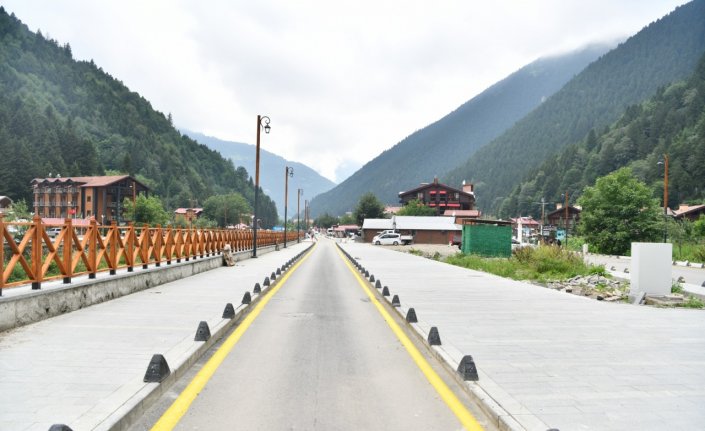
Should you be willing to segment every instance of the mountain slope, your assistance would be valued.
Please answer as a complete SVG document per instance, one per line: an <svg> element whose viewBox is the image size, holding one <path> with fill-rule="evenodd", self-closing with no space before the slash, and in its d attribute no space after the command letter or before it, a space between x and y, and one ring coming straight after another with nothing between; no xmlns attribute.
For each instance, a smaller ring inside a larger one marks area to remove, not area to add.
<svg viewBox="0 0 705 431"><path fill-rule="evenodd" d="M353 208L361 195L371 190L384 202L395 205L398 201L398 192L417 186L421 182L428 181L452 168L506 129L556 91L588 64L609 49L604 45L596 45L568 54L540 59L528 65L492 86L438 121L412 134L368 163L337 187L315 198L312 203L312 210L316 215L325 212L340 214ZM460 181L449 183L459 185Z"/></svg>
<svg viewBox="0 0 705 431"><path fill-rule="evenodd" d="M453 184L463 179L471 180L476 184L479 206L494 213L503 199L528 172L560 149L585 137L589 130L602 128L616 120L628 105L636 103L654 94L657 88L690 75L705 49L705 0L696 0L678 8L667 16L653 23L589 66L544 103L492 142L471 156L466 163L444 175L445 182Z"/></svg>
<svg viewBox="0 0 705 431"><path fill-rule="evenodd" d="M669 206L673 208L686 201L705 202L705 130L705 57L703 55L694 74L688 79L660 89L654 97L639 105L630 106L618 121L599 134L592 132L578 144L567 147L559 154L551 157L538 168L530 173L520 185L515 188L503 205L500 215L507 217L523 214L532 214L538 217L539 209L534 203L545 197L550 202L560 201L559 194L566 190L573 198L577 198L585 186L593 185L596 179L628 165L640 179L652 185L655 197L661 197L663 192L663 169L656 164L664 153L669 155Z"/></svg>
<svg viewBox="0 0 705 431"><path fill-rule="evenodd" d="M312 169L301 163L289 161L280 156L260 148L260 185L266 194L270 195L277 206L279 214L283 217L284 213L284 171L286 166L293 167L295 175L289 179L289 190L288 194L289 204L289 216L293 216L296 211L297 188L303 188L305 199L327 191L334 187L335 183L322 176ZM255 161L256 149L255 145L226 141L204 135L198 132L184 131L185 134L232 160L235 165L244 167L254 175L255 171ZM303 206L303 198L300 206Z"/></svg>
<svg viewBox="0 0 705 431"><path fill-rule="evenodd" d="M34 177L44 177L52 173L67 176L102 174L107 170L137 175L162 197L168 209L188 205L196 200L200 203L213 194L240 192L252 204L255 190L244 169L235 169L232 163L216 152L182 135L173 126L170 118L154 110L149 102L91 62L73 60L69 44L61 46L55 41L29 31L26 25L0 7L0 151L4 156L0 173L0 194L32 201L29 181ZM266 196L262 197L259 210L264 227L276 224L277 215L274 203Z"/></svg>

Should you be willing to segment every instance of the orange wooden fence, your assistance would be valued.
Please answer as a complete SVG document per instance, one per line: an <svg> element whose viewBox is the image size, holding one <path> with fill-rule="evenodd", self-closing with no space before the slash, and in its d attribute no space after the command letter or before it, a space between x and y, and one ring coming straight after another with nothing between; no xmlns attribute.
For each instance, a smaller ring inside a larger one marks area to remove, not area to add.
<svg viewBox="0 0 705 431"><path fill-rule="evenodd" d="M85 274L94 279L98 272L107 271L114 275L117 269L122 268L132 271L135 266L146 268L152 263L156 266L215 255L221 252L227 243L234 252L251 250L253 245L253 232L249 230L215 229L196 229L164 227L135 226L131 223L127 226L118 226L114 223L108 226L101 226L93 219L88 226L75 226L69 217L61 226L49 226L42 224L40 216L35 216L32 222L18 223L6 223L0 214L0 296L5 288L31 283L33 289L39 289L43 281L63 278L64 283L69 283L73 277ZM284 243L284 232L261 230L257 234L257 248ZM48 227L60 227L61 231L52 239L47 232ZM287 232L287 242L296 241L297 232Z"/></svg>

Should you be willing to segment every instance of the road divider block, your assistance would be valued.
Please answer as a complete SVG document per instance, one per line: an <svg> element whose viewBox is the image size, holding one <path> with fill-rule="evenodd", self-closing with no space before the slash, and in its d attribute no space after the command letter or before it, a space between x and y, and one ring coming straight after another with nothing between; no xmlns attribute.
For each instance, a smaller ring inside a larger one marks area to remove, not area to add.
<svg viewBox="0 0 705 431"><path fill-rule="evenodd" d="M49 429L49 431L73 431L70 427L64 424L53 424Z"/></svg>
<svg viewBox="0 0 705 431"><path fill-rule="evenodd" d="M370 282L373 283L375 282L375 278L373 274L370 274L369 279Z"/></svg>
<svg viewBox="0 0 705 431"><path fill-rule="evenodd" d="M198 326L195 337L194 336L194 341L207 341L211 338L211 333L207 322L205 321L201 321Z"/></svg>
<svg viewBox="0 0 705 431"><path fill-rule="evenodd" d="M409 308L407 312L406 319L407 322L410 323L417 323L418 321L416 313L414 308Z"/></svg>
<svg viewBox="0 0 705 431"><path fill-rule="evenodd" d="M222 316L223 319L233 319L235 316L235 312L234 307L232 303L227 303L224 309Z"/></svg>
<svg viewBox="0 0 705 431"><path fill-rule="evenodd" d="M392 306L395 307L400 307L400 301L399 296L395 294L393 297L392 302Z"/></svg>
<svg viewBox="0 0 705 431"><path fill-rule="evenodd" d="M381 281L378 279L375 284L375 288L377 289L381 289L382 288Z"/></svg>
<svg viewBox="0 0 705 431"><path fill-rule="evenodd" d="M261 294L261 287L259 283L255 283L255 285L253 289L253 293L259 294L260 292Z"/></svg>
<svg viewBox="0 0 705 431"><path fill-rule="evenodd" d="M434 325L430 330L428 337L428 341L429 345L433 346L436 345L442 345L438 329Z"/></svg>
<svg viewBox="0 0 705 431"><path fill-rule="evenodd" d="M387 286L384 286L382 290L382 295L385 296L390 296L390 292Z"/></svg>
<svg viewBox="0 0 705 431"><path fill-rule="evenodd" d="M457 370L461 377L466 381L478 381L479 379L476 366L473 359L471 355L465 355L460 362Z"/></svg>
<svg viewBox="0 0 705 431"><path fill-rule="evenodd" d="M171 371L166 360L162 354L154 354L151 359L148 365L143 381L147 383L160 383L170 375Z"/></svg>
<svg viewBox="0 0 705 431"><path fill-rule="evenodd" d="M249 291L247 291L243 296L242 300L242 304L251 304L252 299Z"/></svg>
<svg viewBox="0 0 705 431"><path fill-rule="evenodd" d="M263 282L263 286L267 287L270 286L270 281L269 277L265 277L264 281Z"/></svg>

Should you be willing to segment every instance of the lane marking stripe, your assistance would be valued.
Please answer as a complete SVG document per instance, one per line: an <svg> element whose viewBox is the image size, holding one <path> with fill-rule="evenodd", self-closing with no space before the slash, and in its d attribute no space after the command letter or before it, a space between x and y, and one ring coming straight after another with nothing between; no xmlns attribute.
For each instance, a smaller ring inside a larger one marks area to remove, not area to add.
<svg viewBox="0 0 705 431"><path fill-rule="evenodd" d="M178 397L153 426L150 431L171 431L177 424L190 407L193 402L246 331L270 300L296 270L311 254L317 245L317 243L283 276L277 284L262 297L254 308L235 329L233 333L228 337Z"/></svg>
<svg viewBox="0 0 705 431"><path fill-rule="evenodd" d="M459 420L465 429L473 431L483 431L482 427L452 391L429 364L420 352L372 292L370 288L353 267L349 260L345 257L340 249L336 247L337 252L348 268L389 326L410 355L418 367L446 404Z"/></svg>

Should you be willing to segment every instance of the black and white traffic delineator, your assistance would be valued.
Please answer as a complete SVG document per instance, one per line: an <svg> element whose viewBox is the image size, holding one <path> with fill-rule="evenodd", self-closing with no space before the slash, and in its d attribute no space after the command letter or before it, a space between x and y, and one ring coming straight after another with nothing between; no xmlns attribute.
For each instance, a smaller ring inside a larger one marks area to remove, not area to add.
<svg viewBox="0 0 705 431"><path fill-rule="evenodd" d="M143 382L153 382L157 383L161 382L169 376L171 372L164 356L160 354L154 354L151 359L144 377Z"/></svg>
<svg viewBox="0 0 705 431"><path fill-rule="evenodd" d="M268 286L266 287L270 286L270 281L269 277L265 277L264 281L263 282L263 286Z"/></svg>
<svg viewBox="0 0 705 431"><path fill-rule="evenodd" d="M49 431L73 431L70 427L64 424L53 424L49 429Z"/></svg>
<svg viewBox="0 0 705 431"><path fill-rule="evenodd" d="M387 286L384 286L382 290L382 295L385 296L390 296L390 294L389 290Z"/></svg>
<svg viewBox="0 0 705 431"><path fill-rule="evenodd" d="M370 274L369 278L370 282L375 282L375 278L373 274Z"/></svg>
<svg viewBox="0 0 705 431"><path fill-rule="evenodd" d="M255 283L255 285L253 289L253 293L257 293L257 294L261 293L261 288L259 283Z"/></svg>
<svg viewBox="0 0 705 431"><path fill-rule="evenodd" d="M441 345L441 341L438 329L434 325L430 330L428 337L428 341L429 345Z"/></svg>
<svg viewBox="0 0 705 431"><path fill-rule="evenodd" d="M377 279L375 284L375 288L377 289L381 289L382 288L381 281L378 279Z"/></svg>
<svg viewBox="0 0 705 431"><path fill-rule="evenodd" d="M235 317L235 312L234 307L232 303L227 303L223 312L222 317L224 319L231 319Z"/></svg>
<svg viewBox="0 0 705 431"><path fill-rule="evenodd" d="M410 323L417 323L418 321L416 313L414 308L409 308L407 312L406 319L407 322Z"/></svg>
<svg viewBox="0 0 705 431"><path fill-rule="evenodd" d="M251 302L251 295L249 291L246 291L242 299L242 304L250 304Z"/></svg>
<svg viewBox="0 0 705 431"><path fill-rule="evenodd" d="M399 296L395 294L393 297L392 302L393 303L391 303L393 307L400 307L400 301Z"/></svg>
<svg viewBox="0 0 705 431"><path fill-rule="evenodd" d="M457 370L461 377L466 381L478 381L479 379L477 371L476 366L471 355L465 355L460 362Z"/></svg>
<svg viewBox="0 0 705 431"><path fill-rule="evenodd" d="M280 268L277 268L276 270L276 274L277 276L281 275L281 271L282 272Z"/></svg>
<svg viewBox="0 0 705 431"><path fill-rule="evenodd" d="M194 341L207 341L210 339L211 335L209 327L206 321L201 321L198 326L195 337L194 336Z"/></svg>
<svg viewBox="0 0 705 431"><path fill-rule="evenodd" d="M365 270L364 273L366 278L370 278L368 277L370 276L369 271Z"/></svg>
<svg viewBox="0 0 705 431"><path fill-rule="evenodd" d="M276 276L275 272L272 272L270 276L270 278L272 281L276 280Z"/></svg>

